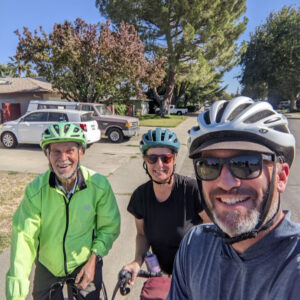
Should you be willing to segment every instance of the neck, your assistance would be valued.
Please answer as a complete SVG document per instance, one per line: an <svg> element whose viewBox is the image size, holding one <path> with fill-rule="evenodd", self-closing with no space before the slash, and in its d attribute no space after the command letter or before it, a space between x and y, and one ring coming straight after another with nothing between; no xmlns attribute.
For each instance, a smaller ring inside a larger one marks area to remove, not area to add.
<svg viewBox="0 0 300 300"><path fill-rule="evenodd" d="M72 178L64 179L58 178L59 181L62 186L66 192L70 192L74 186L76 180L77 174L75 174Z"/></svg>
<svg viewBox="0 0 300 300"><path fill-rule="evenodd" d="M267 235L267 234L278 226L284 218L284 214L281 210L275 223L267 229L259 232L255 238L252 238L245 240L232 244L232 246L235 250L237 253L241 254L247 250L249 248Z"/></svg>
<svg viewBox="0 0 300 300"><path fill-rule="evenodd" d="M162 202L168 199L171 193L174 182L174 174L171 179L170 183L158 184L154 182L153 181L153 186L154 192L156 197L159 202Z"/></svg>

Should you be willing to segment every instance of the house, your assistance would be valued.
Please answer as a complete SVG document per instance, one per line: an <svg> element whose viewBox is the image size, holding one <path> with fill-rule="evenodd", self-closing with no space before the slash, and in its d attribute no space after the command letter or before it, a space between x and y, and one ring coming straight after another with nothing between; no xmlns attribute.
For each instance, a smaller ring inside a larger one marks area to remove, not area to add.
<svg viewBox="0 0 300 300"><path fill-rule="evenodd" d="M45 79L37 77L38 78L0 78L0 109L11 107L15 110L20 112L16 113L22 115L26 112L30 100L35 99L42 99L46 100L57 99L61 99L60 94L52 88L51 83L45 81Z"/></svg>
<svg viewBox="0 0 300 300"><path fill-rule="evenodd" d="M128 110L128 114L131 116L140 116L145 115L149 113L149 101L151 100L145 99L141 100L136 98L137 97L131 97L130 99L131 103L129 105Z"/></svg>

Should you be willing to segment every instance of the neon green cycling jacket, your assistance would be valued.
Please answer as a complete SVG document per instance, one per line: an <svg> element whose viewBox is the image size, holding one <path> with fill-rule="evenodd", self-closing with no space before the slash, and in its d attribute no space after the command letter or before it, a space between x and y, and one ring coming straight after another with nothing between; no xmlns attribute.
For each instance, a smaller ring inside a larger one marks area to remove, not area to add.
<svg viewBox="0 0 300 300"><path fill-rule="evenodd" d="M65 194L55 185L55 174L49 171L39 176L27 186L24 197L13 218L13 224L10 263L10 268L6 276L6 294L7 300L16 300L25 299L28 293L30 284L29 277L33 263L38 252L38 259L54 276L63 277L72 272L77 267L88 260L92 252L105 256L111 248L113 243L120 233L120 215L116 200L108 180L103 176L84 167L80 167L78 174L78 182L75 192L69 201Z"/></svg>

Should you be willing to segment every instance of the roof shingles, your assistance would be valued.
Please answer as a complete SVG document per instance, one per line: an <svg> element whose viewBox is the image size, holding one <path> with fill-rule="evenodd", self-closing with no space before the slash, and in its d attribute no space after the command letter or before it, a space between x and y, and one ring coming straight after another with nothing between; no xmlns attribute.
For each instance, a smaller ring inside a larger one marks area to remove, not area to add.
<svg viewBox="0 0 300 300"><path fill-rule="evenodd" d="M20 92L24 93L35 92L54 92L54 89L52 87L51 83L47 82L42 79L38 78L0 78L0 94L20 93Z"/></svg>

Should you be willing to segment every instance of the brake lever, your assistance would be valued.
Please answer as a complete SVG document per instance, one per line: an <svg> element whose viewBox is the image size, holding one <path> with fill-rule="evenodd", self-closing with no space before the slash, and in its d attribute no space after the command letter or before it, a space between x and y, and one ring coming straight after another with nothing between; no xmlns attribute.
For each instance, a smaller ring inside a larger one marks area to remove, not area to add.
<svg viewBox="0 0 300 300"><path fill-rule="evenodd" d="M120 291L121 295L125 296L125 295L129 294L130 290L130 287L127 286L128 283L132 277L130 272L126 271L127 270L122 269L119 273Z"/></svg>

